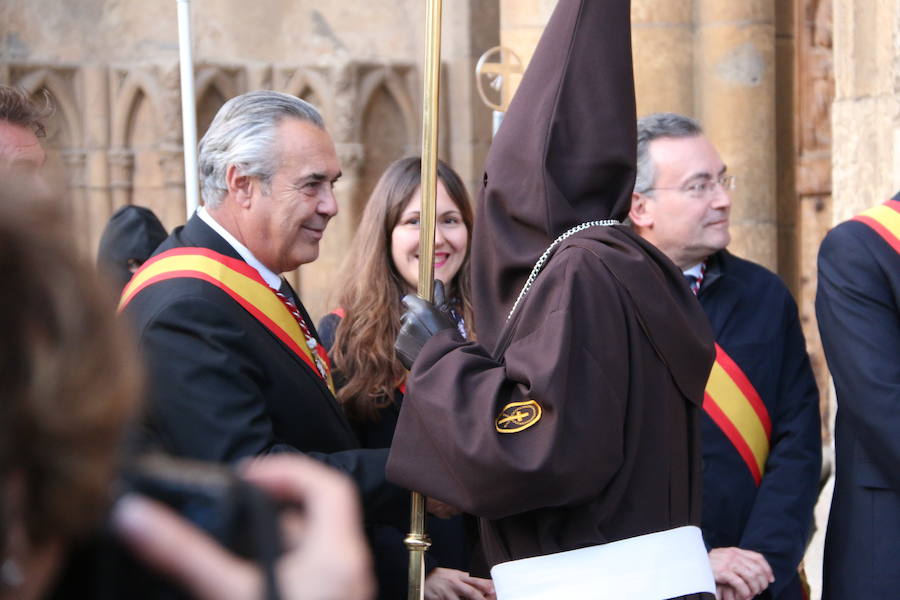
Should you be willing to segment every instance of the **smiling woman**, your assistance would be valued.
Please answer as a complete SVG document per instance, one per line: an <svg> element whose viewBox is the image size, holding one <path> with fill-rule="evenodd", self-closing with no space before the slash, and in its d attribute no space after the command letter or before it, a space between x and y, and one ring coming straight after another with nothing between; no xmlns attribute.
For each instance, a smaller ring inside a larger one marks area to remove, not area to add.
<svg viewBox="0 0 900 600"><path fill-rule="evenodd" d="M319 322L319 332L335 366L336 395L352 421L364 447L389 448L402 401L406 372L394 354L394 341L399 330L402 295L415 292L418 281L419 239L421 202L419 157L398 160L385 171L368 201L344 267L337 294L339 308ZM457 174L447 165L439 161L435 237L435 278L445 282L451 312L462 334L473 339L468 262L473 216L466 190ZM426 598L481 598L492 590L490 581L469 577L461 517L446 521L429 520L427 528L434 542L429 558L434 560L425 582ZM403 532L395 528L379 528L371 533L379 585L379 598L402 598L406 592L406 553L402 544Z"/></svg>
<svg viewBox="0 0 900 600"><path fill-rule="evenodd" d="M434 246L434 278L452 284L467 255L469 232L469 228L463 219L462 211L448 193L445 185L438 180L436 202L436 220ZM391 256L394 266L405 282L407 293L416 293L419 274L419 228L421 208L421 188L419 187L405 205L398 221L391 232Z"/></svg>

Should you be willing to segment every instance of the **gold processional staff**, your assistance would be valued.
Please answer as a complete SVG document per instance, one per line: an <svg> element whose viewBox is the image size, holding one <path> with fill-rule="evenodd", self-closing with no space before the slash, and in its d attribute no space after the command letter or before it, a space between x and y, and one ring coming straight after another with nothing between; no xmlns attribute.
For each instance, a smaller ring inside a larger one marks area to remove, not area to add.
<svg viewBox="0 0 900 600"><path fill-rule="evenodd" d="M422 147L421 160L421 195L422 201L420 221L418 297L433 302L434 278L434 246L437 179L437 155L440 76L442 0L428 0L426 12L426 57L424 70ZM408 600L424 600L424 554L432 544L425 531L425 497L420 493L413 491L411 501L410 531L404 541L409 553ZM482 75L493 79L491 88L498 89L502 85L504 92L510 88L508 78L513 74L521 73L523 69L518 57L508 49L497 47L487 51L478 62L477 71L479 93L486 104L495 111L495 130L500 123L496 116L508 106L510 98L502 97L499 105L489 101L483 89ZM490 62L488 58L499 54L500 62Z"/></svg>
<svg viewBox="0 0 900 600"><path fill-rule="evenodd" d="M421 195L422 201L420 221L418 297L433 302L434 278L434 252L438 123L439 100L442 0L429 0L426 13L426 36L427 44L424 74L423 107L423 128L421 168ZM431 543L425 531L425 497L417 492L412 492L410 532L404 541L409 553L408 600L424 600L424 555Z"/></svg>

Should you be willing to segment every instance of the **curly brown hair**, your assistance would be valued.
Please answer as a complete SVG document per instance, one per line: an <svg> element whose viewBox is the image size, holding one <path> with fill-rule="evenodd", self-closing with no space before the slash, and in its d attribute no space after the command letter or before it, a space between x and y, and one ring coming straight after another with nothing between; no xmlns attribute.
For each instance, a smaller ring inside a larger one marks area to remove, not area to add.
<svg viewBox="0 0 900 600"><path fill-rule="evenodd" d="M6 486L14 479L22 482L24 491L22 520L29 539L36 545L54 539L69 540L93 527L107 502L125 423L134 414L142 381L131 341L115 318L115 309L93 269L81 258L67 234L60 206L37 201L21 188L0 192L0 270L4 280L0 290L0 391L0 496L5 497ZM12 524L0 522L0 533Z"/></svg>
<svg viewBox="0 0 900 600"><path fill-rule="evenodd" d="M336 396L351 419L361 421L377 419L379 409L393 402L394 390L405 379L406 371L395 356L393 345L400 326L401 300L407 286L391 260L391 236L404 208L419 186L421 179L421 161L419 157L407 157L394 162L384 172L370 196L343 267L336 296L344 315L336 331L331 357L342 384ZM447 282L448 297L457 298L470 338L473 338L469 258L474 217L468 194L459 176L444 161L438 161L437 176L460 212L468 232L468 245L464 262L453 282Z"/></svg>

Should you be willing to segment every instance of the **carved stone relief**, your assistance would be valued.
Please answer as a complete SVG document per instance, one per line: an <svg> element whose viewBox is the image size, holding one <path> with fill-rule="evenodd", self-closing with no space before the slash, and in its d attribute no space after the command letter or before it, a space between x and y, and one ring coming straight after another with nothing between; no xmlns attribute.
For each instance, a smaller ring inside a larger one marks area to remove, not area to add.
<svg viewBox="0 0 900 600"><path fill-rule="evenodd" d="M72 197L74 221L86 251L93 254L99 233L112 211L128 203L150 207L169 229L185 221L179 68L176 62L119 64L101 67L102 76L92 78L91 96L108 98L108 109L102 113L102 125L91 122L93 140L89 153L85 148L87 119L91 107L83 106L84 91L79 88L79 67L28 63L3 65L2 78L35 94L50 91L57 112L48 124L47 146L58 154L67 174ZM195 67L195 86L197 97L198 135L202 136L217 111L227 99L250 89L274 88L309 100L321 110L341 161L344 175L337 189L342 213L331 228L332 239L318 262L305 268L310 278L304 294L314 315L323 311L340 256L329 256L346 248L371 189L386 166L395 159L417 150L418 142L417 70L410 64L353 61L340 52L317 64L282 65L197 63ZM288 278L299 288L299 275L295 273ZM102 168L90 167L97 158Z"/></svg>

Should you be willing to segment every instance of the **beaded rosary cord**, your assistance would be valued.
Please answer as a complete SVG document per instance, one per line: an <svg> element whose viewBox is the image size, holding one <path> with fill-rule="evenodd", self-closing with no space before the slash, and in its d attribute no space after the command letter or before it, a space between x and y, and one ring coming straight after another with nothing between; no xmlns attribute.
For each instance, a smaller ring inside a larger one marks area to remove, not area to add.
<svg viewBox="0 0 900 600"><path fill-rule="evenodd" d="M568 230L555 239L539 258L535 264L529 276L516 300L513 305L507 317L507 321L510 320L517 307L527 294L544 265L555 247L572 235L579 232L592 227L617 225L621 223L616 220L603 220L601 221L592 221L583 223Z"/></svg>

